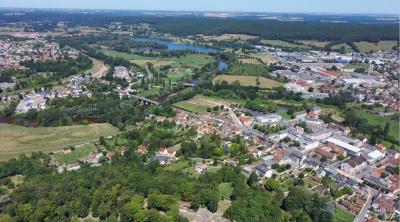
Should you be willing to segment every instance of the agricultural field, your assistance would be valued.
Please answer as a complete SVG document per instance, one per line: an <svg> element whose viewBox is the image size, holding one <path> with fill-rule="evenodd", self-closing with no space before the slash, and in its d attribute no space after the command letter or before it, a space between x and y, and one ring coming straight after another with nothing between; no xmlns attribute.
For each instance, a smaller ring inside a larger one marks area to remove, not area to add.
<svg viewBox="0 0 400 222"><path fill-rule="evenodd" d="M237 81L243 86L257 86L261 88L270 89L276 87L282 86L283 84L274 80L273 80L263 77L240 75L218 75L213 81L214 83L218 81L226 81L230 84L232 84ZM259 84L257 84L257 77L259 81Z"/></svg>
<svg viewBox="0 0 400 222"><path fill-rule="evenodd" d="M153 60L157 58L153 58L145 57L140 55L129 53L115 51L113 50L104 49L100 50L102 52L106 55L112 57L118 58L122 58L128 60Z"/></svg>
<svg viewBox="0 0 400 222"><path fill-rule="evenodd" d="M259 59L265 64L268 64L266 65L277 63L277 61L272 55L266 54L267 55L259 54L251 54L252 57Z"/></svg>
<svg viewBox="0 0 400 222"><path fill-rule="evenodd" d="M255 65L261 64L259 60L255 59L238 59L238 62L244 64L257 64Z"/></svg>
<svg viewBox="0 0 400 222"><path fill-rule="evenodd" d="M342 44L339 44L332 46L332 49L336 50L340 50L343 46L344 48L346 53L347 52L353 52L353 50L349 45L345 43L340 43Z"/></svg>
<svg viewBox="0 0 400 222"><path fill-rule="evenodd" d="M245 102L243 101L234 100L226 99L214 98L201 95L196 95L195 97L186 101L182 101L174 104L175 107L195 113L203 113L207 112L207 108L212 108L212 107L224 105L226 107L230 106L232 104L242 104Z"/></svg>
<svg viewBox="0 0 400 222"><path fill-rule="evenodd" d="M21 126L3 124L5 125L0 125L0 160L5 160L17 157L21 154L30 154L37 151L50 152L60 150L67 147L85 143L97 140L101 136L106 136L115 135L118 131L118 129L109 124L102 124L80 125L57 127L47 127L29 128Z"/></svg>
<svg viewBox="0 0 400 222"><path fill-rule="evenodd" d="M55 156L54 156L58 163L59 164L66 164L78 161L78 160L83 158L89 155L95 148L96 147L92 144L89 144L82 147L76 148L69 153L65 153L62 151L56 153Z"/></svg>
<svg viewBox="0 0 400 222"><path fill-rule="evenodd" d="M307 45L296 44L287 42L286 41L278 40L262 40L261 42L264 44L274 47L284 48L288 48L300 50L307 50L311 49L311 47Z"/></svg>
<svg viewBox="0 0 400 222"><path fill-rule="evenodd" d="M396 41L380 41L377 43L371 43L363 41L361 42L355 42L355 44L362 53L366 53L372 51L378 51L382 50L383 51L387 51L391 50L394 46L398 45L398 42Z"/></svg>
<svg viewBox="0 0 400 222"><path fill-rule="evenodd" d="M171 65L175 63L174 61L158 60L149 60L145 59L147 60L130 60L130 62L142 67L146 66L149 62L150 63L156 68L160 68L159 67L167 65Z"/></svg>
<svg viewBox="0 0 400 222"><path fill-rule="evenodd" d="M257 36L242 34L222 34L224 35L214 36L204 36L204 39L210 41L208 40L225 41L240 40L245 41L258 38L257 37Z"/></svg>
<svg viewBox="0 0 400 222"><path fill-rule="evenodd" d="M228 75L239 75L258 76L263 75L269 73L269 71L265 65L259 64L246 64L237 63L230 65L223 73L223 74Z"/></svg>
<svg viewBox="0 0 400 222"><path fill-rule="evenodd" d="M328 43L329 45L329 42L323 41L317 41L305 40L301 40L303 41L298 41L301 43L305 45L314 46L312 47L324 48Z"/></svg>
<svg viewBox="0 0 400 222"><path fill-rule="evenodd" d="M336 213L334 219L335 222L353 222L355 218L355 216L346 210L340 207L336 207Z"/></svg>

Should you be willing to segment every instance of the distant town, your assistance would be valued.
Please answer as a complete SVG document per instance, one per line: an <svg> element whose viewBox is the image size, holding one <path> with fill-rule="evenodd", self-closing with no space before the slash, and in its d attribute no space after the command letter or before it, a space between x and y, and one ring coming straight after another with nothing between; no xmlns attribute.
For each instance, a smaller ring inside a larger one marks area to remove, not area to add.
<svg viewBox="0 0 400 222"><path fill-rule="evenodd" d="M400 168L399 82L400 68L398 36L382 31L390 25L374 24L354 36L345 24L338 26L344 37L329 36L329 29L321 28L321 37L310 38L311 33L298 33L288 37L278 31L272 39L257 33L234 31L206 31L199 33L180 24L169 31L158 27L162 22L153 18L103 16L94 12L100 19L89 24L81 23L66 15L63 21L56 12L47 19L30 20L0 11L0 144L0 221L299 221L366 222L399 220ZM259 20L225 20L211 15L222 27L226 21L241 26L246 22L257 27ZM179 17L164 17L172 23L186 19ZM290 26L288 22L275 20L269 26L274 27L275 22ZM376 31L374 40L365 30Z"/></svg>

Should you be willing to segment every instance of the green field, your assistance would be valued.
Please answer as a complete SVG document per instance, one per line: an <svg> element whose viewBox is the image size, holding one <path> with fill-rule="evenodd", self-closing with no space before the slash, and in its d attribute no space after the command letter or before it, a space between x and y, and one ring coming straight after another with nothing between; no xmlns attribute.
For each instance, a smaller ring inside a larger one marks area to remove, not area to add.
<svg viewBox="0 0 400 222"><path fill-rule="evenodd" d="M180 161L173 164L165 167L164 169L168 171L179 171L185 169L189 167L189 161L185 161L187 160L183 161Z"/></svg>
<svg viewBox="0 0 400 222"><path fill-rule="evenodd" d="M268 89L276 87L282 86L283 84L274 80L268 79L264 77L251 76L241 75L219 75L212 81L215 83L218 81L226 81L230 84L232 84L236 82L239 82L241 86L256 86L262 88ZM257 77L259 81L259 84L257 84Z"/></svg>
<svg viewBox="0 0 400 222"><path fill-rule="evenodd" d="M301 43L305 45L313 46L316 47L323 48L330 42L322 41L317 41L305 40L301 40L303 41L298 41Z"/></svg>
<svg viewBox="0 0 400 222"><path fill-rule="evenodd" d="M223 74L230 75L239 75L258 76L270 73L269 72L269 71L265 65L259 64L252 64L237 63L230 65L223 73Z"/></svg>
<svg viewBox="0 0 400 222"><path fill-rule="evenodd" d="M334 219L335 222L353 222L355 218L355 216L346 210L342 208L338 207L336 207L336 213Z"/></svg>
<svg viewBox="0 0 400 222"><path fill-rule="evenodd" d="M361 42L355 42L355 44L362 53L366 53L372 51L376 51L383 50L385 51L390 50L399 43L396 41L381 41L377 43L371 43L363 41Z"/></svg>
<svg viewBox="0 0 400 222"><path fill-rule="evenodd" d="M353 69L362 68L366 70L369 68L369 64L363 63L358 63L354 64L349 64L344 67L346 69Z"/></svg>
<svg viewBox="0 0 400 222"><path fill-rule="evenodd" d="M383 117L376 114L371 113L366 110L362 109L356 109L356 113L357 113L359 117L367 119L368 123L372 125L378 125L382 127L382 129L384 128L386 123L389 122L390 124L390 129L389 134L390 136L399 140L400 132L400 126L399 122L391 119L392 118L387 117Z"/></svg>
<svg viewBox="0 0 400 222"><path fill-rule="evenodd" d="M344 48L346 53L347 52L353 52L353 50L349 45L345 43L341 43L341 44L334 45L332 48L332 49L336 50L340 50L343 46Z"/></svg>
<svg viewBox="0 0 400 222"><path fill-rule="evenodd" d="M233 191L233 187L232 187L231 183L221 183L218 185L218 189L219 193L221 199L229 199L229 198L231 195Z"/></svg>
<svg viewBox="0 0 400 222"><path fill-rule="evenodd" d="M175 103L174 106L181 109L191 112L196 113L203 113L207 112L207 106L201 105L190 103L186 101L180 101L182 102Z"/></svg>
<svg viewBox="0 0 400 222"><path fill-rule="evenodd" d="M100 50L102 52L106 55L110 57L118 58L116 57L122 58L128 60L154 60L157 58L145 57L140 55L129 53L115 51L113 50L104 49Z"/></svg>
<svg viewBox="0 0 400 222"><path fill-rule="evenodd" d="M30 128L13 125L0 125L0 160L6 160L15 157L17 157L21 154L28 154L39 151L48 152L56 151L71 146L97 140L101 136L106 136L115 135L118 131L116 128L109 124L93 124L89 125L80 125L57 127L46 127Z"/></svg>
<svg viewBox="0 0 400 222"><path fill-rule="evenodd" d="M89 155L95 148L93 144L89 144L82 147L77 148L71 151L71 153L65 154L62 151L55 154L55 158L59 164L65 164L75 162L80 159L85 157Z"/></svg>
<svg viewBox="0 0 400 222"><path fill-rule="evenodd" d="M264 44L274 47L285 48L298 49L302 50L307 50L311 49L311 47L307 45L298 44L290 43L285 41L279 40L262 40L261 42Z"/></svg>
<svg viewBox="0 0 400 222"><path fill-rule="evenodd" d="M108 50L104 49L100 51L102 52L108 56L118 58L118 57L123 58L127 60L148 60L149 62L154 61L168 61L175 62L170 66L175 67L180 67L183 65L185 65L189 67L197 67L199 68L205 65L214 61L214 59L212 56L201 54L188 54L183 56L177 57L148 57L135 54L131 53L120 52L112 50Z"/></svg>

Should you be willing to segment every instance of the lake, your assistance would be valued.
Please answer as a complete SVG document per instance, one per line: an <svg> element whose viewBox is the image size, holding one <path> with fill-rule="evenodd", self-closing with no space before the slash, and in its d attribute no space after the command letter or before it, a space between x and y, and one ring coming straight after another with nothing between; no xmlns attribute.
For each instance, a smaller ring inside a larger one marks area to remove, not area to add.
<svg viewBox="0 0 400 222"><path fill-rule="evenodd" d="M168 50L188 50L193 51L199 53L206 53L217 52L218 50L208 47L204 46L189 44L179 43L171 41L169 41L161 39L153 38L134 38L135 41L150 42L166 45Z"/></svg>

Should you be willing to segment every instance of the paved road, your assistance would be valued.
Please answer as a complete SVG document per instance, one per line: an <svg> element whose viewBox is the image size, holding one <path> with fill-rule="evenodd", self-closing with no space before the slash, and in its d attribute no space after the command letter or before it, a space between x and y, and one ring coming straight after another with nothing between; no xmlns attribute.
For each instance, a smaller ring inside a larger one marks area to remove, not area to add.
<svg viewBox="0 0 400 222"><path fill-rule="evenodd" d="M236 115L231 108L227 108L229 109L229 113L231 118L235 125L238 129L243 129L245 128L243 124L241 123L239 119Z"/></svg>
<svg viewBox="0 0 400 222"><path fill-rule="evenodd" d="M366 203L363 207L360 212L354 220L354 222L361 222L365 221L365 217L367 213L367 210L371 207L373 195L374 197L376 193L376 190L371 189L373 188L368 188L368 195Z"/></svg>

